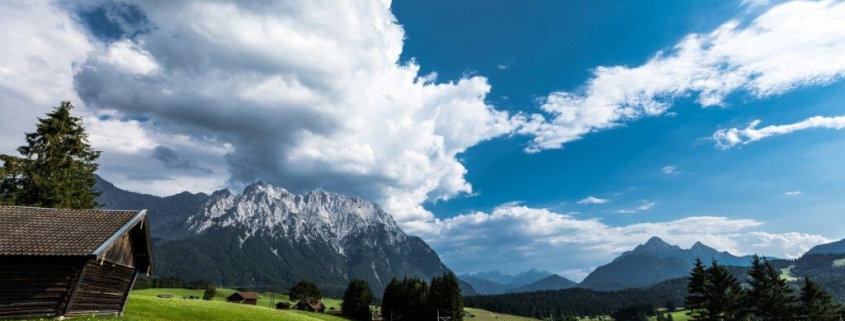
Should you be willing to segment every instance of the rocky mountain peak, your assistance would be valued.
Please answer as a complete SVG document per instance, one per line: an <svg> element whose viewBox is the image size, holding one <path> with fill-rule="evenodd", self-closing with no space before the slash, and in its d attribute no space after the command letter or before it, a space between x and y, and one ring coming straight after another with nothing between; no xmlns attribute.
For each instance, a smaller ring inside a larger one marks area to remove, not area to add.
<svg viewBox="0 0 845 321"><path fill-rule="evenodd" d="M234 228L241 231L243 241L259 233L279 238L293 239L309 242L315 240L325 242L340 253L344 252L346 239L351 235L356 235L369 231L386 231L390 243L403 240L407 237L401 230L393 219L376 204L358 197L344 195L323 191L314 191L301 195L290 193L286 189L258 180L244 189L243 193L236 195L226 190L215 192L201 208L198 212L187 219L188 229L199 235L212 228Z"/></svg>

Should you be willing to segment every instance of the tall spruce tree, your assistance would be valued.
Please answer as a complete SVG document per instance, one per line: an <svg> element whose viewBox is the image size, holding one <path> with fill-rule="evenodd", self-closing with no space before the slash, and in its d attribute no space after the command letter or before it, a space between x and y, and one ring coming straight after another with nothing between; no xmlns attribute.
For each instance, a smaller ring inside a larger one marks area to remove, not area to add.
<svg viewBox="0 0 845 321"><path fill-rule="evenodd" d="M685 299L684 303L687 310L687 314L695 321L705 321L706 320L705 310L707 306L707 292L708 276L705 267L700 258L696 258L687 286L688 293Z"/></svg>
<svg viewBox="0 0 845 321"><path fill-rule="evenodd" d="M780 278L780 272L777 270L764 258L754 255L752 259L752 266L748 273L749 277L748 306L751 313L759 319L770 320L775 319L790 318L796 316L796 301L792 294L792 289L789 287L784 279Z"/></svg>
<svg viewBox="0 0 845 321"><path fill-rule="evenodd" d="M721 265L714 259L706 271L708 281L705 287L706 299L705 320L723 320L728 321L741 320L745 317L744 300L744 294L739 282L730 272L725 266Z"/></svg>
<svg viewBox="0 0 845 321"><path fill-rule="evenodd" d="M373 297L371 289L366 281L359 279L354 279L349 284L344 294L341 306L342 314L354 320L362 320L360 321L370 320L370 304L372 303Z"/></svg>
<svg viewBox="0 0 845 321"><path fill-rule="evenodd" d="M804 281L799 300L800 308L800 316L809 320L813 320L826 321L834 319L833 315L836 314L840 307L833 302L832 296L819 287L817 284L805 276Z"/></svg>
<svg viewBox="0 0 845 321"><path fill-rule="evenodd" d="M463 300L458 279L452 272L448 272L441 277L434 277L431 282L428 297L428 309L439 311L441 317L450 317L450 321L463 321Z"/></svg>
<svg viewBox="0 0 845 321"><path fill-rule="evenodd" d="M73 107L70 102L64 101L44 118L40 118L35 132L26 134L26 145L16 149L23 157L4 155L0 158L4 163L2 181L0 185L0 199L4 204L58 208L94 208L98 206L96 199L100 193L94 190L95 179L94 174L98 167L95 162L101 153L92 149L80 118L72 116L70 112Z"/></svg>

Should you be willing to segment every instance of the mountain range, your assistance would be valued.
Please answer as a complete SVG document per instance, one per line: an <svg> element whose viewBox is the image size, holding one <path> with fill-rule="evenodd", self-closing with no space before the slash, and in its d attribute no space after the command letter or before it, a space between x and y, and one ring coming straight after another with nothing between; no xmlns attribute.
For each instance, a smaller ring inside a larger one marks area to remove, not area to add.
<svg viewBox="0 0 845 321"><path fill-rule="evenodd" d="M307 280L314 282L328 295L340 296L351 279L358 278L366 280L376 294L380 294L392 278L415 277L426 279L449 272L432 249L418 237L406 235L391 217L377 205L361 198L320 191L299 195L263 182L256 182L237 195L223 189L210 195L185 193L164 197L160 197L124 191L98 177L97 187L102 193L98 200L105 208L146 208L152 225L151 233L155 241L156 277L178 277L188 280L204 280L228 287L289 289L296 281ZM474 294L472 287L464 283L463 290L468 295Z"/></svg>
<svg viewBox="0 0 845 321"><path fill-rule="evenodd" d="M514 275L504 274L498 271L481 272L472 274L463 274L459 276L460 279L469 284L480 294L487 295L509 293L565 289L577 286L577 283L555 274L545 271L533 269Z"/></svg>
<svg viewBox="0 0 845 321"><path fill-rule="evenodd" d="M707 263L712 259L716 259L721 265L744 266L750 265L751 256L736 256L726 252L720 252L697 241L690 249L683 249L676 245L671 245L657 237L653 237L646 242L636 247L632 250L623 253L611 262L597 268L582 281L579 286L590 289L607 291L648 286L670 279L688 276L696 257Z"/></svg>
<svg viewBox="0 0 845 321"><path fill-rule="evenodd" d="M125 191L98 177L96 189L102 192L98 200L107 209L148 209L156 252L157 277L178 277L188 280L205 280L230 287L287 289L299 280L309 280L316 283L329 295L340 295L351 278L366 279L375 293L379 295L391 278L414 277L426 279L449 271L433 250L420 238L405 234L391 217L376 204L361 198L322 191L315 191L300 195L263 182L252 183L239 195L225 189L210 194L185 192L165 197L161 197ZM510 293L566 289L576 287L600 291L609 291L650 286L666 280L687 277L695 259L700 258L706 263L711 259L717 259L721 264L740 267L749 265L751 258L718 251L697 241L689 250L668 244L656 236L591 272L580 284L546 271L530 270L513 276L495 271L459 275L464 295ZM815 247L806 254L845 253L845 240ZM824 272L833 276L838 269Z"/></svg>

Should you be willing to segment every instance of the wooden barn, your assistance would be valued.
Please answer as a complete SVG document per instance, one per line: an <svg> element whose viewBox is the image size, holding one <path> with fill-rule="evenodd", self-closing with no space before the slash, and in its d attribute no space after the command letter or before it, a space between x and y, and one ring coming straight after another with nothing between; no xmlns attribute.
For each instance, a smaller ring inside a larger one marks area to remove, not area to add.
<svg viewBox="0 0 845 321"><path fill-rule="evenodd" d="M95 314L100 315L113 315L122 314L127 299L138 273L150 273L153 269L152 253L149 232L149 222L145 211L125 211L54 209L6 206L0 206L0 318L21 318L70 316Z"/></svg>
<svg viewBox="0 0 845 321"><path fill-rule="evenodd" d="M279 302L275 304L276 309L282 310L286 310L291 309L291 304L287 302Z"/></svg>
<svg viewBox="0 0 845 321"><path fill-rule="evenodd" d="M325 305L319 300L308 299L297 302L296 309L300 310L314 312L325 312Z"/></svg>
<svg viewBox="0 0 845 321"><path fill-rule="evenodd" d="M227 302L243 304L256 305L259 298L258 294L253 292L244 292L238 291L226 298Z"/></svg>

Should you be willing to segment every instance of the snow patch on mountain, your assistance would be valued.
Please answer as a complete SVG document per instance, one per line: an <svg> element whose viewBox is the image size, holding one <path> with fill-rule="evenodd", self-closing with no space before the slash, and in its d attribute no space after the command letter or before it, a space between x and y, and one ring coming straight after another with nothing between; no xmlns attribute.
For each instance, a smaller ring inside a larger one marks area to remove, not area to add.
<svg viewBox="0 0 845 321"><path fill-rule="evenodd" d="M200 234L212 228L234 228L241 231L241 244L249 238L256 235L263 235L297 241L306 244L323 241L338 253L344 255L349 245L347 241L355 236L376 231L385 231L388 237L387 242L392 245L405 242L408 237L398 226L391 216L385 212L376 204L358 197L354 197L323 191L315 191L302 195L290 193L285 189L259 181L245 188L243 193L236 195L226 190L215 192L197 213L187 218L186 224L189 230L196 234Z"/></svg>

